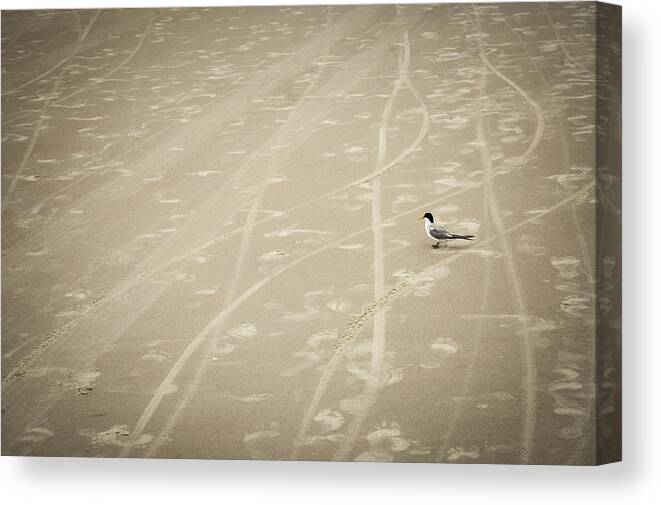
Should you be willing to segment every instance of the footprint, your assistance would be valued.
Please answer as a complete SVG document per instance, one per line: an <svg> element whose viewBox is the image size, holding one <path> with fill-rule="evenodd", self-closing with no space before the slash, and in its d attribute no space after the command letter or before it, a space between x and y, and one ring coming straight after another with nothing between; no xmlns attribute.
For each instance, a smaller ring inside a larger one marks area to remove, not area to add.
<svg viewBox="0 0 661 505"><path fill-rule="evenodd" d="M212 358L213 361L217 361L222 356L232 353L236 347L233 343L223 343L219 345L215 345L214 354Z"/></svg>
<svg viewBox="0 0 661 505"><path fill-rule="evenodd" d="M561 303L561 310L566 313L572 317L577 318L583 317L584 313L589 310L591 305L590 301L587 297L576 295L565 297Z"/></svg>
<svg viewBox="0 0 661 505"><path fill-rule="evenodd" d="M222 395L227 398L245 403L256 403L264 401L272 397L272 394L268 393L259 393L244 395L237 394L226 392L221 392Z"/></svg>
<svg viewBox="0 0 661 505"><path fill-rule="evenodd" d="M388 364L383 364L383 370L381 371L379 383L384 386L389 386L401 382L404 373L403 368L396 368Z"/></svg>
<svg viewBox="0 0 661 505"><path fill-rule="evenodd" d="M210 175L218 175L222 174L221 172L213 170L199 170L197 171L188 173L187 175L195 177L200 177L205 178L209 176Z"/></svg>
<svg viewBox="0 0 661 505"><path fill-rule="evenodd" d="M80 301L85 300L87 299L90 293L89 291L84 291L80 289L77 289L72 291L65 294L64 296L68 298L73 298Z"/></svg>
<svg viewBox="0 0 661 505"><path fill-rule="evenodd" d="M313 334L306 340L306 344L311 347L315 349L321 345L325 343L332 343L336 341L338 337L338 330L329 330Z"/></svg>
<svg viewBox="0 0 661 505"><path fill-rule="evenodd" d="M95 380L100 374L97 370L90 371L82 372L75 375L64 378L57 384L75 392L77 395L87 395L95 388Z"/></svg>
<svg viewBox="0 0 661 505"><path fill-rule="evenodd" d="M362 162L367 161L369 156L367 148L362 146L354 146L349 148L345 149L345 154L350 162Z"/></svg>
<svg viewBox="0 0 661 505"><path fill-rule="evenodd" d="M384 422L365 437L370 447L368 451L361 453L356 459L356 461L370 461L389 462L393 461L396 454L407 450L411 447L412 443L401 436L401 430L399 425L395 422Z"/></svg>
<svg viewBox="0 0 661 505"><path fill-rule="evenodd" d="M157 362L155 363L160 363L166 360L170 355L164 351L150 350L145 354L140 357L146 361Z"/></svg>
<svg viewBox="0 0 661 505"><path fill-rule="evenodd" d="M280 434L277 423L273 422L266 426L262 425L258 427L255 431L244 434L244 443L251 459L272 459L276 453L276 449L279 441Z"/></svg>
<svg viewBox="0 0 661 505"><path fill-rule="evenodd" d="M616 263L616 259L611 256L607 256L603 258L602 265L601 274L604 278L609 280L613 278L613 271Z"/></svg>
<svg viewBox="0 0 661 505"><path fill-rule="evenodd" d="M339 406L342 411L352 415L360 411L362 404L363 406L364 399L363 395L360 394L353 397L343 399L339 401Z"/></svg>
<svg viewBox="0 0 661 505"><path fill-rule="evenodd" d="M346 312L350 310L351 310L352 304L347 302L337 301L339 300L334 300L327 303L326 307L336 312Z"/></svg>
<svg viewBox="0 0 661 505"><path fill-rule="evenodd" d="M271 185L280 183L284 182L288 180L287 176L284 174L276 174L266 179L266 184Z"/></svg>
<svg viewBox="0 0 661 505"><path fill-rule="evenodd" d="M581 285L577 282L573 282L569 281L570 282L566 282L558 283L554 285L554 289L562 292L566 292L575 293L581 289Z"/></svg>
<svg viewBox="0 0 661 505"><path fill-rule="evenodd" d="M25 253L26 256L37 257L46 255L50 252L48 248L45 248L38 251L29 251Z"/></svg>
<svg viewBox="0 0 661 505"><path fill-rule="evenodd" d="M257 329L255 325L250 323L244 323L231 329L225 339L243 340L254 337L257 333Z"/></svg>
<svg viewBox="0 0 661 505"><path fill-rule="evenodd" d="M258 257L258 262L263 263L285 258L289 255L280 249L276 249L266 253L264 253Z"/></svg>
<svg viewBox="0 0 661 505"><path fill-rule="evenodd" d="M182 272L180 272L175 275L175 277L177 281L186 282L194 282L196 281L196 277L190 274Z"/></svg>
<svg viewBox="0 0 661 505"><path fill-rule="evenodd" d="M333 233L331 232L308 229L282 229L266 233L268 234L263 235L268 238L279 237L287 237L293 235L303 234L324 235L329 235Z"/></svg>
<svg viewBox="0 0 661 505"><path fill-rule="evenodd" d="M475 234L480 230L481 224L479 220L475 219L464 219L456 223L455 227L460 233Z"/></svg>
<svg viewBox="0 0 661 505"><path fill-rule="evenodd" d="M575 417L586 417L587 414L584 408L578 407L572 407L561 405L554 408L554 413L561 415L565 415Z"/></svg>
<svg viewBox="0 0 661 505"><path fill-rule="evenodd" d="M38 443L43 441L53 436L53 432L45 427L35 427L31 428L27 428L24 433L20 440L26 442Z"/></svg>
<svg viewBox="0 0 661 505"><path fill-rule="evenodd" d="M451 397L453 402L464 405L473 405L479 408L487 408L479 405L488 405L488 401L494 401L510 403L515 402L515 397L508 393L500 391L490 393L469 395L455 396Z"/></svg>
<svg viewBox="0 0 661 505"><path fill-rule="evenodd" d="M551 262L552 266L558 271L559 275L562 279L569 280L574 278L579 275L578 268L580 264L580 260L572 256L565 257L552 257Z"/></svg>
<svg viewBox="0 0 661 505"><path fill-rule="evenodd" d="M562 391L578 391L583 389L583 385L579 382L575 381L567 381L569 382L562 381L558 381L551 384L548 388L549 392Z"/></svg>
<svg viewBox="0 0 661 505"><path fill-rule="evenodd" d="M561 438L570 440L579 438L583 436L583 431L580 427L576 426L570 426L561 428L558 432L558 436Z"/></svg>
<svg viewBox="0 0 661 505"><path fill-rule="evenodd" d="M522 328L514 332L518 335L523 335L526 331L534 336L539 338L540 334L549 331L555 330L559 328L558 324L552 321L537 317L533 316L528 316L526 319L520 318L521 322L525 322L526 324L525 330Z"/></svg>
<svg viewBox="0 0 661 505"><path fill-rule="evenodd" d="M215 294L219 291L219 287L213 287L211 288L203 289L195 291L194 294L197 295L209 296Z"/></svg>
<svg viewBox="0 0 661 505"><path fill-rule="evenodd" d="M96 434L92 438L92 442L97 445L110 445L124 447L142 446L146 445L152 441L153 437L148 434L142 434L136 438L128 428L126 425L115 425L107 430Z"/></svg>
<svg viewBox="0 0 661 505"><path fill-rule="evenodd" d="M339 429L345 422L344 417L340 412L327 408L322 410L314 416L313 420L320 426L321 432L323 434Z"/></svg>
<svg viewBox="0 0 661 505"><path fill-rule="evenodd" d="M447 450L446 460L451 462L458 461L462 459L467 459L474 460L480 458L480 452L477 447L473 447L469 449L466 449L462 447L454 447Z"/></svg>
<svg viewBox="0 0 661 505"><path fill-rule="evenodd" d="M458 347L456 343L450 338L440 337L433 342L430 346L431 348L439 353L442 358L453 355L458 352Z"/></svg>
<svg viewBox="0 0 661 505"><path fill-rule="evenodd" d="M431 296L431 291L437 281L445 277L450 273L450 269L444 266L436 268L433 272L426 274L419 274L407 269L402 269L395 271L392 275L400 281L408 281L409 285L408 288L414 296L423 297Z"/></svg>
<svg viewBox="0 0 661 505"><path fill-rule="evenodd" d="M567 189L575 189L579 187L579 182L592 178L592 168L588 167L580 167L574 166L569 169L575 172L573 173L557 174L544 177L547 180L552 180Z"/></svg>
<svg viewBox="0 0 661 505"><path fill-rule="evenodd" d="M553 372L558 374L562 376L564 381L571 381L577 379L580 375L578 371L574 368L567 366L560 366L553 369Z"/></svg>

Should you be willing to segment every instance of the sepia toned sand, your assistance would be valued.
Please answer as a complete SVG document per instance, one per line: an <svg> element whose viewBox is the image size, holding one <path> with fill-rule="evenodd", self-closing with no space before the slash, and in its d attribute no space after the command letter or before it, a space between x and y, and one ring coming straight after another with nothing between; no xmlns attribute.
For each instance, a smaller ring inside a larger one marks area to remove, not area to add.
<svg viewBox="0 0 661 505"><path fill-rule="evenodd" d="M597 462L595 395L595 116L594 3L320 7L2 12L2 453L15 455L485 463L590 464ZM477 239L434 250L417 216L428 211L453 232L475 234ZM603 197L611 220L620 221L618 179ZM606 255L601 270L617 292L620 256ZM608 124L608 134L619 135L619 124ZM617 46L605 53L618 59Z"/></svg>

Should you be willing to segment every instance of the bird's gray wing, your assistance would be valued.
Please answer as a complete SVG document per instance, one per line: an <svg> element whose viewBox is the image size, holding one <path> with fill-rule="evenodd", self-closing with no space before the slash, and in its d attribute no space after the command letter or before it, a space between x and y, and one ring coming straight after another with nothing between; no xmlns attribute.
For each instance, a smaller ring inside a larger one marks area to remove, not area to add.
<svg viewBox="0 0 661 505"><path fill-rule="evenodd" d="M452 235L444 227L434 223L431 223L430 227L429 232L431 236L438 240L443 240L448 238Z"/></svg>

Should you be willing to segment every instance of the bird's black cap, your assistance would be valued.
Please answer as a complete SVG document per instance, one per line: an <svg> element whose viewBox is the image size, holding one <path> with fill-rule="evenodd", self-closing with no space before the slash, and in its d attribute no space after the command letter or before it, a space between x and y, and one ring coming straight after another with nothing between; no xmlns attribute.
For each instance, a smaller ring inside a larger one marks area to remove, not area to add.
<svg viewBox="0 0 661 505"><path fill-rule="evenodd" d="M430 222L434 222L434 219L431 213L428 212L423 215L423 218L426 218L430 220Z"/></svg>

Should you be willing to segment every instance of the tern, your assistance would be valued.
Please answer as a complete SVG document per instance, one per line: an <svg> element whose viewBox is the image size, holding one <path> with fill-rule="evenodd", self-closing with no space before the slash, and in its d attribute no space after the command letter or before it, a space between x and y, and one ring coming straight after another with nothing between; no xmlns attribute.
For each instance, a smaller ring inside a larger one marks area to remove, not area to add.
<svg viewBox="0 0 661 505"><path fill-rule="evenodd" d="M438 248L442 241L446 246L448 240L455 240L459 239L464 240L472 240L475 235L460 235L451 233L444 227L439 224L435 223L432 213L427 212L418 219L424 219L425 229L427 235L434 243L433 248Z"/></svg>

